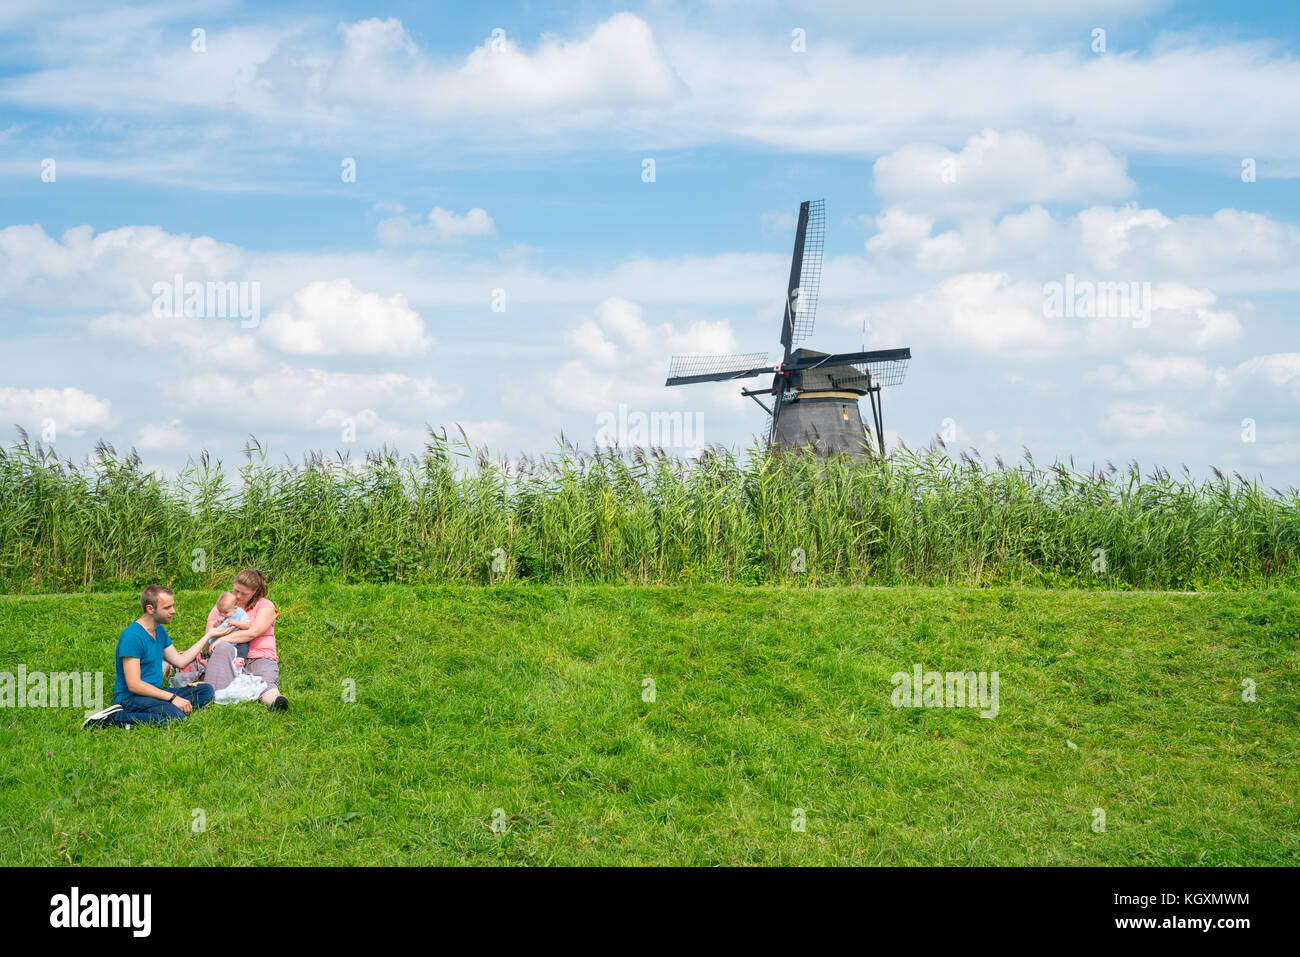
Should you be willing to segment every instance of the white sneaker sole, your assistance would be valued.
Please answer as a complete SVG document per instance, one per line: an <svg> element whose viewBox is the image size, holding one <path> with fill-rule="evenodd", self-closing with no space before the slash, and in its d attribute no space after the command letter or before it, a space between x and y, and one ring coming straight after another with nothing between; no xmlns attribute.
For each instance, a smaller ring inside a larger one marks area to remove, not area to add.
<svg viewBox="0 0 1300 957"><path fill-rule="evenodd" d="M93 728L101 726L105 723L109 717L123 710L122 706L115 704L107 708L103 709L88 716L83 722L82 729Z"/></svg>

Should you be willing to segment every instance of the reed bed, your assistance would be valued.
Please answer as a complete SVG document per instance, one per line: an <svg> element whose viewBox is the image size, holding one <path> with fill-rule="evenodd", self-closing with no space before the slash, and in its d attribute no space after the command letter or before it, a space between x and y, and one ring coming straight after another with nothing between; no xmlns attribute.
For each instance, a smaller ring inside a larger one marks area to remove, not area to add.
<svg viewBox="0 0 1300 957"><path fill-rule="evenodd" d="M671 584L704 581L740 584L1002 585L1181 590L1293 587L1300 583L1300 493L1267 488L1236 473L1199 481L1158 468L1144 478L1137 463L1082 473L1060 462L1039 468L1028 451L1019 465L985 464L977 453L952 456L940 443L920 452L901 448L885 459L827 458L750 447L742 459L717 446L690 462L653 449L582 451L560 437L555 454L515 461L494 460L467 440L431 432L422 455L403 457L385 448L356 460L311 455L300 462L275 462L255 439L233 472L204 452L170 480L145 469L136 453L120 455L103 443L79 466L25 436L0 453L0 588L7 592L112 590L161 581L177 588L212 587L242 566L260 567L273 581L377 583L501 582Z"/></svg>

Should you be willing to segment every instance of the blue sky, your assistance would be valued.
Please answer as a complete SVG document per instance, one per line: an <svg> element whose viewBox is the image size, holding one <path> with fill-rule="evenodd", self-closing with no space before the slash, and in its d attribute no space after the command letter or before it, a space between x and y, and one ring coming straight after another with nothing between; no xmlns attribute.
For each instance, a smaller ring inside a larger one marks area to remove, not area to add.
<svg viewBox="0 0 1300 957"><path fill-rule="evenodd" d="M1026 446L1037 458L1237 470L1278 486L1300 484L1300 340L1295 302L1300 280L1300 77L1296 18L1286 5L1104 0L876 3L543 4L140 4L121 7L17 2L0 11L0 334L5 344L0 420L52 437L59 452L79 459L100 436L168 472L204 447L230 461L251 432L294 459L307 450L420 449L424 424L464 428L503 456L552 450L560 432L590 447L602 417L633 411L699 416L703 441L744 448L763 425L762 412L732 385L664 389L673 353L778 352L780 306L799 201L826 199L827 247L814 349L913 348L908 381L885 394L887 441L919 448L941 433L954 445L1016 460ZM185 283L232 283L259 296L255 323L228 314L158 315L154 287L180 275ZM1132 289L1143 314L1049 315L1045 289L1067 280Z"/></svg>

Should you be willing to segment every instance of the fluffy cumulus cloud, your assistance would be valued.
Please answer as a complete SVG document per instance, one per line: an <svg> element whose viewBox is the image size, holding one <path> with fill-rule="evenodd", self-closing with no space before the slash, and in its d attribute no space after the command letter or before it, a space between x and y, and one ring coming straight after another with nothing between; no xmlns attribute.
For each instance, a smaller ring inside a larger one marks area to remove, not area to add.
<svg viewBox="0 0 1300 957"><path fill-rule="evenodd" d="M1300 402L1300 352L1268 354L1254 357L1240 364L1234 371L1234 378L1243 385L1247 383L1275 389L1292 402Z"/></svg>
<svg viewBox="0 0 1300 957"><path fill-rule="evenodd" d="M166 399L180 411L210 413L214 409L245 432L257 433L266 427L341 434L350 424L359 442L384 442L400 435L418 434L425 414L433 414L455 403L464 394L461 386L439 384L429 377L414 377L399 373L370 374L303 368L284 363L255 376L244 377L217 372L197 374L162 386ZM414 424L404 429L399 423L410 423L414 413Z"/></svg>
<svg viewBox="0 0 1300 957"><path fill-rule="evenodd" d="M1204 407L1218 411L1237 406L1277 408L1300 400L1300 353L1276 353L1255 356L1234 365L1212 364L1201 357L1176 354L1139 354L1124 357L1121 363L1107 363L1085 374L1082 382L1099 388L1105 393L1162 393L1183 403L1193 400Z"/></svg>
<svg viewBox="0 0 1300 957"><path fill-rule="evenodd" d="M593 317L585 319L566 333L566 340L580 355L563 364L551 381L551 397L559 407L595 413L615 409L620 402L647 408L680 407L688 399L682 390L668 390L664 386L670 356L678 354L723 354L735 352L735 336L727 321L687 317L682 321L650 325L644 321L641 305L616 297L600 302Z"/></svg>
<svg viewBox="0 0 1300 957"><path fill-rule="evenodd" d="M388 297L356 289L348 279L314 282L295 293L289 302L269 316L263 324L263 333L272 345L285 353L315 356L360 355L383 356L403 356L426 353L434 341L425 332L423 319L408 304L405 296L398 294Z"/></svg>
<svg viewBox="0 0 1300 957"><path fill-rule="evenodd" d="M1061 310L1058 297L1042 283L1015 279L1005 273L963 273L947 277L925 292L883 302L868 309L844 311L841 324L866 320L874 347L885 347L904 342L932 344L949 351L976 354L988 358L1062 358L1082 354L1103 354L1130 349L1211 349L1242 337L1242 325L1233 311L1213 308L1216 298L1212 292L1179 284L1092 284L1095 293L1086 300L1075 292L1075 310Z"/></svg>
<svg viewBox="0 0 1300 957"><path fill-rule="evenodd" d="M1223 346L1243 337L1243 326L1232 310L1214 308L1218 298L1212 291L1179 283L1144 283L1133 281L1076 283L1075 309L1063 317L1057 312L1052 312L1059 320L1077 329L1082 338L1081 346L1091 353L1104 353L1131 348L1138 349L1205 350ZM1078 307L1089 303L1086 290L1092 290L1091 306L1082 313ZM1046 300L1054 307L1058 299L1050 292ZM1069 288L1065 283L1052 283L1063 291ZM1078 286L1086 286L1085 295L1078 292Z"/></svg>
<svg viewBox="0 0 1300 957"><path fill-rule="evenodd" d="M1040 205L1002 215L973 216L951 229L936 229L937 215L891 207L868 222L877 231L864 242L868 257L883 268L935 273L981 270L993 265L1047 282L1073 276L1075 280L1204 283L1222 292L1267 292L1300 288L1300 229L1264 215L1223 208L1210 216L1182 215L1172 217L1132 202L1119 207L1092 206L1071 214L1052 215Z"/></svg>
<svg viewBox="0 0 1300 957"><path fill-rule="evenodd" d="M1174 217L1130 203L1122 207L1095 207L1081 211L1076 218L1080 258L1097 268L1153 276L1217 276L1221 285L1258 290L1293 288L1300 275L1300 228L1265 215L1226 208L1207 216L1185 215Z"/></svg>
<svg viewBox="0 0 1300 957"><path fill-rule="evenodd" d="M674 94L676 78L646 22L632 13L620 13L597 25L588 35L577 40L547 36L530 52L503 30L485 39L457 66L443 66L423 54L398 19L371 19L341 26L342 48L336 60L321 73L319 86L334 100L393 108L394 104L415 108L427 116L522 113L543 109L580 109L586 107L666 102Z"/></svg>
<svg viewBox="0 0 1300 957"><path fill-rule="evenodd" d="M195 435L244 435L271 427L313 442L338 441L347 430L361 444L399 443L405 448L420 448L424 424L453 406L463 395L460 385L400 371L376 374L327 367L373 356L392 362L419 360L433 345L422 318L401 293L386 295L359 288L347 279L317 280L293 287L293 279L304 274L328 274L341 266L329 257L286 257L253 253L204 237L176 236L152 227L125 227L96 234L87 226L69 230L55 240L38 227L0 229L0 283L7 283L4 300L35 316L62 315L68 328L90 332L85 347L106 367L149 368L150 375L131 389L102 399L77 389L8 388L0 408L9 410L10 420L39 431L49 418L63 437L95 432L155 453L183 457ZM269 314L258 324L245 325L238 316L189 316L155 308L154 284L209 280L212 275L267 276ZM85 371L87 359L70 344L63 363ZM79 317L91 305L117 305L113 311ZM111 430L122 420L130 431L117 437ZM110 398L125 404L111 416ZM173 415L158 417L160 407Z"/></svg>
<svg viewBox="0 0 1300 957"><path fill-rule="evenodd" d="M106 300L145 309L158 297L154 290L159 283L174 283L178 274L182 281L246 280L247 254L240 247L205 236L174 234L153 226L125 226L96 233L89 224L66 229L59 238L49 236L40 225L13 225L0 229L0 296L7 301L49 303L51 283L59 283L59 304L66 306L88 305L103 309Z"/></svg>
<svg viewBox="0 0 1300 957"><path fill-rule="evenodd" d="M1126 162L1098 142L1054 147L1030 132L986 130L970 138L962 149L953 151L936 144L911 144L878 159L873 166L874 190L888 206L907 209L914 206L932 214L955 216L995 212L1024 204L1057 202L1082 203L1128 197L1137 188L1126 172Z"/></svg>
<svg viewBox="0 0 1300 957"><path fill-rule="evenodd" d="M134 447L142 451L166 451L174 453L190 453L191 434L182 425L179 419L173 418L164 423L148 424L141 428L136 437Z"/></svg>
<svg viewBox="0 0 1300 957"><path fill-rule="evenodd" d="M890 301L866 311L872 347L889 347L905 344L932 343L947 350L1022 358L1044 357L1060 353L1077 339L1077 332L1067 324L1044 315L1042 285L1014 280L1005 273L971 273L947 277L929 290L903 299Z"/></svg>
<svg viewBox="0 0 1300 957"><path fill-rule="evenodd" d="M58 435L81 436L89 429L107 426L112 422L111 401L72 387L46 387L30 389L9 387L0 387L0 421L17 424L40 438L42 434L51 435L56 442Z"/></svg>

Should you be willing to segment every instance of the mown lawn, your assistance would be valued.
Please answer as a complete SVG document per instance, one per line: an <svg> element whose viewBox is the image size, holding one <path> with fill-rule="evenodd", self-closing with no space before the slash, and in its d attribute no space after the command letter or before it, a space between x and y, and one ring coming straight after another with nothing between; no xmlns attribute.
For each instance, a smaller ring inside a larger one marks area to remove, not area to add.
<svg viewBox="0 0 1300 957"><path fill-rule="evenodd" d="M1198 594L899 588L281 586L273 589L289 713L273 714L256 704L209 708L170 728L80 732L81 711L25 708L0 710L0 864L964 864L1300 864L1300 595L1279 591ZM113 644L135 611L131 594L0 597L0 672L104 669L111 701ZM999 715L989 721L972 709L895 709L890 676L918 662L927 669L999 672ZM181 592L172 636L184 647L196 638L214 593ZM1243 678L1255 682L1257 701L1242 701ZM1094 808L1105 809L1106 830L1094 832ZM806 831L792 829L796 807L806 813Z"/></svg>

